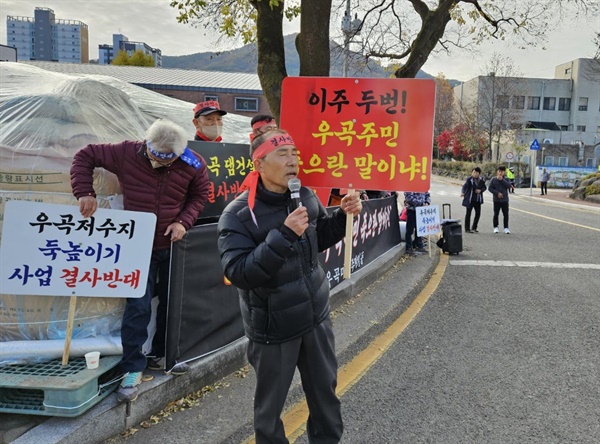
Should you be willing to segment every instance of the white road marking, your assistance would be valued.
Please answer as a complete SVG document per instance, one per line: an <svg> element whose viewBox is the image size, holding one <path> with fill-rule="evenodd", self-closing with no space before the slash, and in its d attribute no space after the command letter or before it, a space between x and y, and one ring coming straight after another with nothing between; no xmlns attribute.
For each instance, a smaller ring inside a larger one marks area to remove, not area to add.
<svg viewBox="0 0 600 444"><path fill-rule="evenodd" d="M600 264L555 263L519 261L488 261L480 260L482 261L474 260L450 260L449 265L472 266L480 266L503 267L530 267L548 268L595 269L600 270Z"/></svg>

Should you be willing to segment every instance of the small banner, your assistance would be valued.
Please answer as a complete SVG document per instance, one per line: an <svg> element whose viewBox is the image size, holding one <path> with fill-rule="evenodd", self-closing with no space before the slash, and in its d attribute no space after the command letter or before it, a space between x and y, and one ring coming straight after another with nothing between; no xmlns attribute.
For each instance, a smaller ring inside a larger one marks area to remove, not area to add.
<svg viewBox="0 0 600 444"><path fill-rule="evenodd" d="M11 201L6 204L0 251L0 293L22 295L79 296L108 297L142 297L145 293L156 222L156 215L149 213L104 209L98 208L92 217L83 218L76 206L24 201Z"/></svg>
<svg viewBox="0 0 600 444"><path fill-rule="evenodd" d="M428 205L430 206L415 207L416 215L416 222L417 236L422 237L432 235L439 234L441 230L440 219L440 212L439 205Z"/></svg>

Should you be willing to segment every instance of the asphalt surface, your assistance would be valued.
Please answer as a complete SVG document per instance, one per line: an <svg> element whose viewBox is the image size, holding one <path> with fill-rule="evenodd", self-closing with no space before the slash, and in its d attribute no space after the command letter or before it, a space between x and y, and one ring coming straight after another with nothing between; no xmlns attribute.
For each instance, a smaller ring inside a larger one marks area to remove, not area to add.
<svg viewBox="0 0 600 444"><path fill-rule="evenodd" d="M518 195L511 198L511 235L492 234L491 205L485 204L478 234L464 234L465 252L451 258L440 285L423 310L394 346L344 398L346 432L343 443L600 443L600 216L598 212L553 207ZM516 262L516 266L492 266L490 261Z"/></svg>
<svg viewBox="0 0 600 444"><path fill-rule="evenodd" d="M560 201L565 192L550 190L550 196L529 195L529 190L520 189L511 198L511 235L493 234L491 195L486 192L478 234L463 234L464 251L458 255L448 256L440 284L417 316L379 360L341 397L346 432L341 443L600 443L600 270L600 206ZM112 424L113 438L93 439L83 417L78 421L89 439L83 439L78 431L63 432L73 420L53 419L23 435L16 443L36 442L177 443L240 443L252 436L253 371L242 364L235 371L197 394L169 404L168 392L139 402L152 405L125 422L129 430L121 435L122 423ZM439 250L434 245L433 254L400 259L387 273L351 298L344 298L334 314L334 328L340 366L349 362L401 314L421 290L436 266ZM453 217L465 217L456 183L432 183L432 204L453 203ZM289 396L288 408L303 399L300 384L296 377ZM106 415L96 417L98 437L107 435L111 428ZM179 378L177 393L192 393L202 387ZM49 436L53 426L57 438L39 441L40 436ZM294 442L308 443L305 433ZM46 435L38 433L46 426Z"/></svg>

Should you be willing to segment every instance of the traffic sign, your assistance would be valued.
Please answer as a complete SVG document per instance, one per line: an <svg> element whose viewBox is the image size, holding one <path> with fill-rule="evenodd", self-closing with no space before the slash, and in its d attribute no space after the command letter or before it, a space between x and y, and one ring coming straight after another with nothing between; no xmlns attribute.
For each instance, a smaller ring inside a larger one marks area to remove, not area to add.
<svg viewBox="0 0 600 444"><path fill-rule="evenodd" d="M536 139L534 139L530 146L530 150L540 150L540 146L538 140Z"/></svg>
<svg viewBox="0 0 600 444"><path fill-rule="evenodd" d="M505 154L505 157L507 161L512 161L514 159L514 155L512 151L510 151Z"/></svg>

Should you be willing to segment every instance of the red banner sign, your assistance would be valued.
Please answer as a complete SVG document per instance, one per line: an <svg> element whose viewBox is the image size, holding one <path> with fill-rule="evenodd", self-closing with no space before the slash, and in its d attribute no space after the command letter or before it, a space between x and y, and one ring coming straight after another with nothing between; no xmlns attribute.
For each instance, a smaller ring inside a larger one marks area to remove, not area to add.
<svg viewBox="0 0 600 444"><path fill-rule="evenodd" d="M424 192L429 190L430 180L435 101L435 84L434 80L410 79L341 78L318 77L286 77L283 82L280 127L288 131L293 138L300 153L300 178L303 185L317 187L415 191Z"/></svg>

